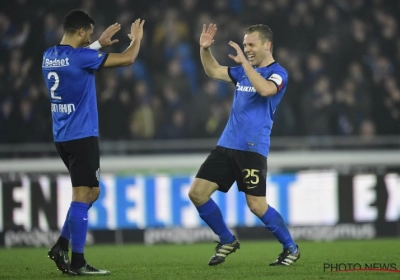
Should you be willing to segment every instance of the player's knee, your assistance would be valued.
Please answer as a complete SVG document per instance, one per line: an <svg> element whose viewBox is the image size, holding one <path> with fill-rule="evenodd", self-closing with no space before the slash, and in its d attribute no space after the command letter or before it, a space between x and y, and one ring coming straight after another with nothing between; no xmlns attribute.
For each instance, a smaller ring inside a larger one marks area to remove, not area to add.
<svg viewBox="0 0 400 280"><path fill-rule="evenodd" d="M90 203L91 199L91 188L87 187L80 186L78 187L74 187L73 190L72 197L72 201L79 202L88 203L86 204Z"/></svg>
<svg viewBox="0 0 400 280"><path fill-rule="evenodd" d="M188 194L192 202L197 206L201 205L208 201L213 192L217 190L218 189L218 185L212 182L202 179L196 178L192 184Z"/></svg>
<svg viewBox="0 0 400 280"><path fill-rule="evenodd" d="M198 187L192 185L192 186L190 189L188 194L190 199L196 207L197 206L201 205L209 200L209 195L204 190L204 189L197 186Z"/></svg>
<svg viewBox="0 0 400 280"><path fill-rule="evenodd" d="M99 197L100 193L100 188L98 187L93 187L91 191L91 201L92 203L96 201Z"/></svg>
<svg viewBox="0 0 400 280"><path fill-rule="evenodd" d="M259 217L263 216L265 213L267 209L267 204L259 201L249 201L248 204L249 210L255 215Z"/></svg>
<svg viewBox="0 0 400 280"><path fill-rule="evenodd" d="M192 186L189 191L188 195L191 201L195 203L199 201L201 198L201 192L199 192L197 188L195 188Z"/></svg>
<svg viewBox="0 0 400 280"><path fill-rule="evenodd" d="M259 211L259 207L256 205L249 205L249 208L252 213L258 216L260 216L257 214L261 211Z"/></svg>

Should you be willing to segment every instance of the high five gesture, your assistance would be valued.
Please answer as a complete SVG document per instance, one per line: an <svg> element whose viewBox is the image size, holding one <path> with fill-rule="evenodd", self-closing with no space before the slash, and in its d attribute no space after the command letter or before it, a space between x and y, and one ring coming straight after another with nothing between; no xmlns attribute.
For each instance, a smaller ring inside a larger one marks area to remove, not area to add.
<svg viewBox="0 0 400 280"><path fill-rule="evenodd" d="M136 19L134 23L132 23L131 27L131 31L129 35L128 33L128 36L132 41L137 40L141 40L143 36L143 26L145 22L145 20L141 20L140 18L138 19Z"/></svg>
<svg viewBox="0 0 400 280"><path fill-rule="evenodd" d="M217 31L217 27L216 24L210 24L207 28L206 24L203 24L203 28L200 37L199 41L200 49L200 57L206 74L211 78L228 82L232 81L231 80L228 74L227 67L219 65L219 64L212 55L210 47L214 44L214 37Z"/></svg>
<svg viewBox="0 0 400 280"><path fill-rule="evenodd" d="M200 47L205 48L209 48L214 42L214 37L217 31L217 27L216 24L212 24L211 22L207 28L205 23L204 25L203 23L203 29L199 41Z"/></svg>

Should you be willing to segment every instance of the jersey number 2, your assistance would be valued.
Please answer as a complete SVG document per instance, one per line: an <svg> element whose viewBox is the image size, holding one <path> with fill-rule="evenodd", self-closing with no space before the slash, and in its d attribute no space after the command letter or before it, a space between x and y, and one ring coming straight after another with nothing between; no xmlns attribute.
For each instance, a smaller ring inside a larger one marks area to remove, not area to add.
<svg viewBox="0 0 400 280"><path fill-rule="evenodd" d="M57 96L56 97L55 92L59 85L59 77L57 73L55 72L49 72L47 78L50 79L52 78L50 77L54 77L55 81L53 86L52 86L50 90L51 94L51 98L54 99L60 100L62 99L61 96Z"/></svg>

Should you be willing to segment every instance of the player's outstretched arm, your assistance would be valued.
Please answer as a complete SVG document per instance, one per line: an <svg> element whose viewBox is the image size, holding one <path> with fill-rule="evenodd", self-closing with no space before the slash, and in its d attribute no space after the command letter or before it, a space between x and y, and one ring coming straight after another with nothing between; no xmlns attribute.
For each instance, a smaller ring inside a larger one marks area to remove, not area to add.
<svg viewBox="0 0 400 280"><path fill-rule="evenodd" d="M140 47L140 43L142 39L143 35L143 28L145 21L138 18L133 24L132 22L130 33L128 35L131 40L131 42L129 46L124 52L120 53L110 53L107 58L105 62L103 67L108 67L127 66L133 64L139 52Z"/></svg>
<svg viewBox="0 0 400 280"><path fill-rule="evenodd" d="M200 56L202 64L206 74L211 78L228 82L232 82L229 76L227 67L219 65L219 64L213 56L210 48L214 41L214 37L216 33L217 29L216 24L210 24L207 28L205 23L203 25L203 29L200 38L199 42L200 46Z"/></svg>

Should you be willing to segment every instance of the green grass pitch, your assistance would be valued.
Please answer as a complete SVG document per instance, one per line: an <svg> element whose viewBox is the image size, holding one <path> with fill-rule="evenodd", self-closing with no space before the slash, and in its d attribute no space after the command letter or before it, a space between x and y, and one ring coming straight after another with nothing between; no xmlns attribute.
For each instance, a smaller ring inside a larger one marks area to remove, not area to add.
<svg viewBox="0 0 400 280"><path fill-rule="evenodd" d="M313 242L298 242L302 255L300 260L291 267L269 267L268 263L275 260L281 249L279 242L267 241L266 242L241 240L241 249L229 256L224 264L214 267L210 267L206 264L213 253L214 243L205 243L189 245L155 245L151 246L131 244L127 245L87 246L85 256L89 263L99 268L109 269L111 273L109 279L243 279L247 280L260 279L400 279L400 273L369 271L337 272L324 272L324 263L395 263L396 269L400 271L400 238L396 239L383 239L356 241ZM0 248L0 279L65 279L69 277L56 270L55 264L47 258L47 248L22 248L8 249ZM104 279L104 277L93 277L89 279Z"/></svg>

